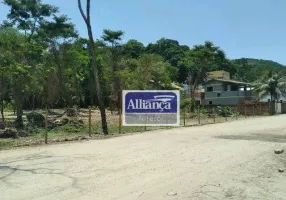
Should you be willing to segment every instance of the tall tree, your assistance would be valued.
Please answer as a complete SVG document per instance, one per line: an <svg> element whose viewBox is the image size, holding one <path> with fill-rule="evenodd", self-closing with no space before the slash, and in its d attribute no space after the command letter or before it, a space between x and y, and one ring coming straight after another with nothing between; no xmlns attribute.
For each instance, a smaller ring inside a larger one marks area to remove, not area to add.
<svg viewBox="0 0 286 200"><path fill-rule="evenodd" d="M25 83L30 86L30 91L28 92L24 85L15 85L12 89L12 94L17 107L17 122L21 127L23 123L22 116L22 112L24 100L24 95L29 94L33 96L38 95L39 90L44 89L36 86L35 79L39 79L43 77L38 76L40 72L44 72L46 70L42 70L42 61L44 50L48 50L52 49L49 45L51 41L59 38L64 39L75 36L74 25L68 22L68 19L65 15L57 16L58 8L55 7L48 4L44 4L41 0L4 0L3 3L10 7L10 11L7 16L7 20L2 25L2 27L13 27L20 31L23 35L20 40L22 44L19 49L22 49L21 59L16 59L18 66L30 67L26 69L30 72L30 79L26 79ZM22 76L17 75L18 78Z"/></svg>
<svg viewBox="0 0 286 200"><path fill-rule="evenodd" d="M38 77L34 75L38 70L40 66L38 63L41 59L43 49L40 45L32 43L26 43L24 35L17 30L12 28L0 28L0 52L3 53L3 59L0 68L1 74L7 77L8 76L10 92L15 102L17 109L17 113L16 126L20 128L23 127L23 121L22 117L23 113L23 105L24 101L31 90L31 86L35 83L32 81Z"/></svg>
<svg viewBox="0 0 286 200"><path fill-rule="evenodd" d="M61 101L59 102L64 106L71 107L73 103L72 99L69 93L68 82L68 77L64 75L68 69L69 65L68 65L73 58L69 57L68 53L71 48L72 41L78 37L74 24L70 23L68 17L64 15L59 16L53 16L53 21L46 21L42 22L39 31L38 29L37 41L44 42L45 45L48 46L50 61L47 66L55 68L55 74L59 82L58 89Z"/></svg>
<svg viewBox="0 0 286 200"><path fill-rule="evenodd" d="M226 58L225 54L219 47L215 46L214 46L212 42L207 41L202 45L196 45L190 50L186 52L184 57L182 58L180 62L185 66L186 66L188 73L187 81L191 89L191 95L194 101L195 95L195 91L197 90L198 86L205 83L207 79L209 70L210 71L217 70L224 70L229 71L230 61Z"/></svg>
<svg viewBox="0 0 286 200"><path fill-rule="evenodd" d="M104 29L103 31L103 35L101 37L105 42L109 42L112 46L113 47L119 46L121 44L119 43L122 39L123 34L124 36L124 32L120 30L119 31L115 31L108 29Z"/></svg>
<svg viewBox="0 0 286 200"><path fill-rule="evenodd" d="M120 70L120 66L119 63L121 59L122 55L122 47L120 43L124 34L124 32L119 30L120 31L115 31L107 29L104 29L103 34L101 37L102 38L104 42L108 43L112 46L107 46L110 51L111 70L112 72L112 88L111 97L112 101L117 101L118 106L120 102L120 100L121 84L121 79L119 75Z"/></svg>
<svg viewBox="0 0 286 200"><path fill-rule="evenodd" d="M10 65L6 62L8 61L6 55L7 57L7 49L2 48L0 47L0 110L3 123L5 121L4 112L4 101L8 99L7 96L9 96L8 93L10 81L9 78L9 70L7 65ZM0 46L3 45L2 41L1 40L1 29L0 31Z"/></svg>
<svg viewBox="0 0 286 200"><path fill-rule="evenodd" d="M139 56L143 54L145 50L145 48L143 44L143 43L140 42L136 40L131 39L133 40L129 40L126 44L123 45L123 53L126 57L130 58L134 58L135 59L139 58Z"/></svg>
<svg viewBox="0 0 286 200"><path fill-rule="evenodd" d="M86 15L84 12L82 8L82 5L81 0L78 0L78 6L83 19L84 19L85 22L87 27L89 39L89 47L92 64L93 69L97 96L99 107L101 113L102 129L104 134L108 134L108 129L106 116L105 107L102 95L101 88L96 60L95 47L95 43L92 30L90 16L90 9L91 3L90 5L90 0L87 0L86 5Z"/></svg>
<svg viewBox="0 0 286 200"><path fill-rule="evenodd" d="M8 20L4 21L3 25L6 26L13 26L20 30L24 31L25 39L29 42L30 42L37 32L42 23L45 23L48 17L50 17L54 14L58 12L58 8L55 7L48 4L44 4L39 0L4 0L3 3L10 7L10 12L7 16Z"/></svg>
<svg viewBox="0 0 286 200"><path fill-rule="evenodd" d="M166 89L171 88L171 82L173 74L176 74L177 70L176 68L170 65L170 63L164 61L164 60L161 56L153 54L144 54L138 59L133 59L128 61L124 60L125 69L120 72L120 76L122 77L123 89L140 89L142 90L147 89Z"/></svg>
<svg viewBox="0 0 286 200"><path fill-rule="evenodd" d="M235 69L235 73L233 74L231 75L233 75L233 79L241 81L248 81L247 78L247 71L251 69L251 66L249 65L247 60L245 59L239 59L237 60L232 61L233 65L234 64Z"/></svg>
<svg viewBox="0 0 286 200"><path fill-rule="evenodd" d="M185 45L180 45L178 41L176 40L162 38L153 44L148 44L146 48L146 52L148 53L155 54L162 56L165 60L178 69L178 74L175 74L173 81L177 81L182 82L186 80L187 74L187 70L185 65L181 62L179 61L184 58L185 54L189 49L189 47Z"/></svg>

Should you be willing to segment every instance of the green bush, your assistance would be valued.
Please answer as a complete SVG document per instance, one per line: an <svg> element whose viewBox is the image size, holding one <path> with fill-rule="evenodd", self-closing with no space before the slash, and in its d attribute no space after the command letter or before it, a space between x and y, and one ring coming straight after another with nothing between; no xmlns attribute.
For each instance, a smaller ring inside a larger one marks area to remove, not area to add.
<svg viewBox="0 0 286 200"><path fill-rule="evenodd" d="M10 128L6 128L6 129L0 132L0 138L16 138L18 137L17 132L17 130L15 129Z"/></svg>
<svg viewBox="0 0 286 200"><path fill-rule="evenodd" d="M4 101L4 109L7 111L14 111L15 109L15 105L14 101L9 101L11 102Z"/></svg>
<svg viewBox="0 0 286 200"><path fill-rule="evenodd" d="M45 122L45 118L43 114L35 112L30 112L32 113L28 113L26 116L29 123L35 126L41 127L44 126Z"/></svg>
<svg viewBox="0 0 286 200"><path fill-rule="evenodd" d="M192 100L190 99L182 99L180 103L181 110L182 109L186 109L191 107L192 105Z"/></svg>
<svg viewBox="0 0 286 200"><path fill-rule="evenodd" d="M77 113L77 109L75 108L67 108L66 111L67 116L72 117L76 117Z"/></svg>
<svg viewBox="0 0 286 200"><path fill-rule="evenodd" d="M236 114L237 112L234 108L229 106L225 106L224 109L226 111L232 114Z"/></svg>

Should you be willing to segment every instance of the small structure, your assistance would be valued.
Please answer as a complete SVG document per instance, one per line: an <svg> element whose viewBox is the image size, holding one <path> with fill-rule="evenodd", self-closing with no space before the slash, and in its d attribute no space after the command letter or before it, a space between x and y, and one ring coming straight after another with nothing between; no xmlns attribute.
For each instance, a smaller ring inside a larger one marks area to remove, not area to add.
<svg viewBox="0 0 286 200"><path fill-rule="evenodd" d="M251 84L243 82L236 81L228 79L224 79L212 78L206 82L205 86L205 90L204 99L202 100L202 104L205 105L236 105L240 103L244 103L246 101L252 101L256 99L255 95L253 93L253 89L251 85Z"/></svg>

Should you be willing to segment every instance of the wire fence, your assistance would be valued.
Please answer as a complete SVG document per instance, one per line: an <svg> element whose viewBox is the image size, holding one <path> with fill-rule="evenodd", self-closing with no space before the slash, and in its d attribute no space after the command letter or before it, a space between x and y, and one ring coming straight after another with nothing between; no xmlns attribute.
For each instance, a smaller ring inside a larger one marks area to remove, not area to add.
<svg viewBox="0 0 286 200"><path fill-rule="evenodd" d="M246 104L229 107L230 106L200 106L193 109L180 109L180 127L186 127L226 122L244 119L252 117L256 117L269 115L270 106L266 103L259 103L255 104ZM81 128L75 130L79 130L78 134L84 135L88 137L92 137L100 135L103 135L101 124L101 119L100 110L91 108L87 109L74 109L72 113L67 112L59 117L59 114L54 115L58 110L46 110L45 119L45 144L50 139L57 138L56 134L49 134L52 132L59 126L64 125L68 125ZM106 110L106 114L109 134L112 136L129 133L142 132L163 129L168 129L172 128L166 122L165 126L122 126L122 115L120 110L114 111Z"/></svg>
<svg viewBox="0 0 286 200"><path fill-rule="evenodd" d="M44 117L44 123L38 128L34 127L25 117L25 126L29 136L36 138L45 143L82 139L87 139L91 137L96 137L100 138L113 137L128 133L144 132L162 129L169 129L175 127L169 127L168 123L162 126L122 126L122 113L120 109L112 110L106 109L106 113L109 135L107 136L103 134L101 123L101 115L99 109L92 107L87 108L52 109L44 109L33 111L39 113ZM185 108L180 110L180 127L186 127L226 122L261 116L266 116L270 114L272 106L266 102L267 103L244 104L233 106L214 106L210 105L206 106L198 106L194 108ZM5 115L8 117L11 116L10 120L16 119L12 112ZM25 116L32 111L26 111Z"/></svg>

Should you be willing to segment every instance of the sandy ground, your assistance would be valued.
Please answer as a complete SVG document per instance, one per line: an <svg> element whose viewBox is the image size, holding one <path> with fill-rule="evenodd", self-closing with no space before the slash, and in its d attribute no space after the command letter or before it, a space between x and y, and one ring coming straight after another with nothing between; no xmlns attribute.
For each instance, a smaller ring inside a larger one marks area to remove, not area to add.
<svg viewBox="0 0 286 200"><path fill-rule="evenodd" d="M166 130L162 130L99 141L90 141L82 143L74 143L4 151L0 152L0 200L7 200L134 200L159 200L164 199L183 200L196 199L200 200L217 199L273 200L286 199L286 173L279 173L278 168L286 168L286 153L279 155L275 155L273 150L277 148L286 148L286 115L256 118L219 124L207 125L199 127L181 128ZM176 196L167 196L170 191L176 192Z"/></svg>

